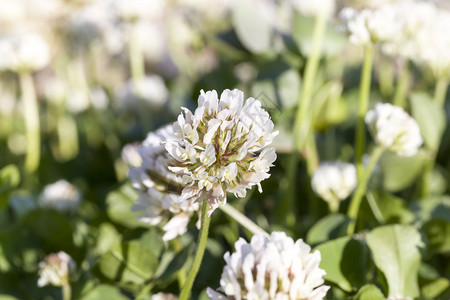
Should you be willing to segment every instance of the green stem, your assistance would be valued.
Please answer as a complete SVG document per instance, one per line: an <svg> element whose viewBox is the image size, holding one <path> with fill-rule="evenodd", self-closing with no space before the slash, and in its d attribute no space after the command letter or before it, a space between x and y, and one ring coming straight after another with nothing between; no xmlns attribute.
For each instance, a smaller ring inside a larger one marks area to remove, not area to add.
<svg viewBox="0 0 450 300"><path fill-rule="evenodd" d="M62 288L63 300L71 300L71 287L69 282L66 282L62 284Z"/></svg>
<svg viewBox="0 0 450 300"><path fill-rule="evenodd" d="M372 74L373 60L373 46L374 45L370 44L365 47L364 61L363 65L361 82L360 83L359 98L358 119L356 131L356 161L358 178L362 177L361 176L363 166L362 163L362 157L364 153L365 143L365 125L364 120L368 107L370 92L371 78Z"/></svg>
<svg viewBox="0 0 450 300"><path fill-rule="evenodd" d="M374 215L374 216L379 224L385 224L386 222L380 209L373 195L373 193L369 192L366 197L369 205Z"/></svg>
<svg viewBox="0 0 450 300"><path fill-rule="evenodd" d="M204 199L202 204L201 221L201 226L198 241L197 249L191 269L181 292L179 300L186 300L189 298L190 292L197 274L199 270L202 261L206 246L207 240L210 221L210 217L208 216L209 204L207 200L208 199Z"/></svg>
<svg viewBox="0 0 450 300"><path fill-rule="evenodd" d="M231 217L248 230L254 234L263 234L268 236L268 233L265 231L252 221L236 209L227 203L224 205L219 207L221 210Z"/></svg>
<svg viewBox="0 0 450 300"><path fill-rule="evenodd" d="M136 93L140 96L139 86L138 81L145 77L145 67L143 54L139 39L137 35L137 29L135 24L132 24L131 33L129 43L129 52L128 50L129 57L130 69L133 81L134 86Z"/></svg>
<svg viewBox="0 0 450 300"><path fill-rule="evenodd" d="M449 82L450 81L446 78L439 78L437 82L435 87L434 96L434 101L440 105L440 106L444 106L446 97L447 89Z"/></svg>
<svg viewBox="0 0 450 300"><path fill-rule="evenodd" d="M404 108L406 107L406 97L409 89L410 81L411 73L410 75L409 62L405 60L402 64L395 93L394 95L393 104L394 105Z"/></svg>
<svg viewBox="0 0 450 300"><path fill-rule="evenodd" d="M366 191L367 185L374 167L381 156L384 150L384 148L377 146L373 151L371 155L369 163L367 168L363 169L360 175L358 175L358 184L356 190L353 195L351 199L349 208L347 214L351 220L348 227L347 232L351 236L355 231L356 224L356 220L358 215L362 199Z"/></svg>
<svg viewBox="0 0 450 300"><path fill-rule="evenodd" d="M294 125L294 135L295 145L298 150L301 150L306 142L310 129L310 124L311 118L307 116L310 112L310 104L312 100L313 89L320 58L323 39L326 27L327 19L325 14L321 14L316 18L314 30L312 50L307 61L303 78L303 85L302 89L296 114L296 117Z"/></svg>
<svg viewBox="0 0 450 300"><path fill-rule="evenodd" d="M19 75L22 94L23 106L26 131L27 147L25 163L25 169L30 173L36 171L39 165L40 155L40 127L38 105L35 89L32 76L30 73L22 73Z"/></svg>
<svg viewBox="0 0 450 300"><path fill-rule="evenodd" d="M298 158L299 160L298 153L294 151L290 153L287 159L286 174L287 180L283 180L280 184L281 194L281 200L278 204L277 211L277 223L282 224L289 226L294 226L296 222L295 217L295 206L294 202L295 196L295 191L297 178Z"/></svg>
<svg viewBox="0 0 450 300"><path fill-rule="evenodd" d="M392 61L392 59L384 56L381 59L381 61L379 71L379 79L380 90L383 96L385 97L389 97L391 96L393 91L394 73Z"/></svg>

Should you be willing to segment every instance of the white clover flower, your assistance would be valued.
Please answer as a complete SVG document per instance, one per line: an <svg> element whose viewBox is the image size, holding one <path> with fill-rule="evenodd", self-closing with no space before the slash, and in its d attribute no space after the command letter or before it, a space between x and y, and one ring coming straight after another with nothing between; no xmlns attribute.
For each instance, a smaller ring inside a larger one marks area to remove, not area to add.
<svg viewBox="0 0 450 300"><path fill-rule="evenodd" d="M423 141L421 136L419 127L415 120L411 117L401 108L387 103L383 104L377 103L375 108L367 112L365 117L365 121L369 129L377 144L395 153L400 156L412 156L416 154Z"/></svg>
<svg viewBox="0 0 450 300"><path fill-rule="evenodd" d="M122 148L121 155L122 160L128 165L132 167L138 167L142 164L142 160L141 156L139 152L140 143L130 143L128 144L127 144Z"/></svg>
<svg viewBox="0 0 450 300"><path fill-rule="evenodd" d="M165 293L159 292L161 293L153 294L151 300L177 300L178 298L177 296L173 294Z"/></svg>
<svg viewBox="0 0 450 300"><path fill-rule="evenodd" d="M329 17L334 13L336 4L334 0L319 0L315 1L307 0L291 0L290 2L294 8L304 15L316 17L322 14Z"/></svg>
<svg viewBox="0 0 450 300"><path fill-rule="evenodd" d="M131 167L128 174L134 188L140 190L140 196L137 203L132 208L133 211L141 211L145 214L137 218L141 221L154 225L163 225L164 235L162 240L170 240L185 233L191 216L199 207L198 203L193 203L183 202L184 206L181 205L180 196L182 190L185 186L179 176L170 171L168 167L173 166L177 164L176 160L167 153L166 148L160 143L173 136L173 127L169 125L154 132L150 132L142 144L137 150L140 156L141 163L137 166Z"/></svg>
<svg viewBox="0 0 450 300"><path fill-rule="evenodd" d="M81 195L78 189L73 185L65 180L59 180L56 182L45 186L38 199L39 204L43 207L48 207L53 208L61 212L66 212L75 211L79 205L81 201Z"/></svg>
<svg viewBox="0 0 450 300"><path fill-rule="evenodd" d="M327 202L334 212L338 209L340 201L342 201L348 197L356 187L357 183L356 169L353 164L338 162L326 162L321 164L317 170L314 173L312 177L311 185L314 192Z"/></svg>
<svg viewBox="0 0 450 300"><path fill-rule="evenodd" d="M198 107L193 114L189 109L183 108L184 114L179 114L178 121L173 124L174 136L163 142L168 153L178 162L168 168L180 176L186 186L182 191L182 201L202 201L206 198L210 204L210 214L221 203L226 202L226 192L234 193L236 197L244 197L247 190L256 184L262 193L260 182L270 177L269 170L276 158L275 148L269 146L273 139L279 133L273 131L274 125L269 115L261 106L260 101L250 97L244 102L243 93L238 90L225 90L219 98L216 91L201 92L198 102Z"/></svg>
<svg viewBox="0 0 450 300"><path fill-rule="evenodd" d="M68 283L69 279L70 273L74 271L76 267L76 264L73 260L67 253L60 251L60 252L53 254L48 255L44 260L39 263L39 273L38 286L41 287L48 285L61 286Z"/></svg>
<svg viewBox="0 0 450 300"><path fill-rule="evenodd" d="M128 81L118 89L117 93L118 105L120 109L128 109L134 111L136 111L143 108L139 106L139 101L142 100L149 104L150 107L156 109L160 108L168 101L169 92L162 78L158 75L150 75L138 80L137 83L132 80Z"/></svg>
<svg viewBox="0 0 450 300"><path fill-rule="evenodd" d="M382 43L397 39L397 38L400 33L400 24L396 18L396 11L390 6L385 5L375 9L364 9L360 11L348 7L343 9L340 14L340 18L344 21L346 30L350 33L350 41L356 45L365 45L373 43Z"/></svg>
<svg viewBox="0 0 450 300"><path fill-rule="evenodd" d="M231 255L228 251L224 256L226 264L223 270L220 282L220 289L226 296L220 294L209 288L207 293L211 300L228 299L232 300L251 299L268 299L319 300L324 298L330 286L325 286L323 276L327 273L319 267L321 255L318 249L311 254L311 247L301 239L295 242L283 232L273 232L270 237L263 234L257 234L253 236L250 243L241 238L235 243L236 252Z"/></svg>
<svg viewBox="0 0 450 300"><path fill-rule="evenodd" d="M16 34L0 38L0 69L5 70L10 70L16 72L30 72L39 70L47 66L50 61L50 48L46 41L39 35L32 33L24 33L22 34Z"/></svg>

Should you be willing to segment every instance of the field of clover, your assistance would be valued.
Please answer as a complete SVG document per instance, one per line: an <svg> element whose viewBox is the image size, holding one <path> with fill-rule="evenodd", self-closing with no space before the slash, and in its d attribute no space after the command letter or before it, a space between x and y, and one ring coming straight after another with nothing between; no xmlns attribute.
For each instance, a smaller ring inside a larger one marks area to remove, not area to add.
<svg viewBox="0 0 450 300"><path fill-rule="evenodd" d="M209 300L324 300L450 300L450 101L450 2L443 0L0 0L0 300Z"/></svg>

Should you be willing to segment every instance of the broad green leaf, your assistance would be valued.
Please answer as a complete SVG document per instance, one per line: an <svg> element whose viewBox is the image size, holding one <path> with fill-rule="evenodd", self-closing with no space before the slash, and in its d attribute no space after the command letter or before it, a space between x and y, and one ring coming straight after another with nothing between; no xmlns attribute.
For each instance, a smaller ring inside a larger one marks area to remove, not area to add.
<svg viewBox="0 0 450 300"><path fill-rule="evenodd" d="M422 294L424 299L428 299L441 300L450 299L450 282L447 278L443 278L441 277L422 286Z"/></svg>
<svg viewBox="0 0 450 300"><path fill-rule="evenodd" d="M69 250L73 248L73 236L71 227L66 217L56 210L43 210L39 209L29 213L24 220L25 224L29 227L31 231L39 237L46 245L63 250Z"/></svg>
<svg viewBox="0 0 450 300"><path fill-rule="evenodd" d="M232 9L232 22L237 35L239 37L240 41L247 49L256 54L265 52L270 49L272 36L272 29L263 16L261 10L257 7L255 7L255 2L248 0L240 0L234 2Z"/></svg>
<svg viewBox="0 0 450 300"><path fill-rule="evenodd" d="M136 241L129 242L118 244L100 258L99 263L99 269L105 277L111 280L126 283L142 284L147 280L151 279L154 272L155 272L158 262L158 257L155 256L151 250Z"/></svg>
<svg viewBox="0 0 450 300"><path fill-rule="evenodd" d="M376 266L385 276L388 286L390 296L401 295L415 298L419 295L418 280L418 270L420 263L421 256L418 247L422 245L420 233L414 227L405 225L389 225L375 228L366 236L367 243L372 253L373 259Z"/></svg>
<svg viewBox="0 0 450 300"><path fill-rule="evenodd" d="M410 99L412 111L412 115L419 125L422 137L426 146L430 149L436 151L438 150L444 130L445 130L446 122L445 112L444 108L434 101L427 95L423 93L416 93L411 95Z"/></svg>
<svg viewBox="0 0 450 300"><path fill-rule="evenodd" d="M340 237L346 235L346 229L349 222L349 218L342 214L329 214L314 224L312 228L308 231L307 238L308 244L316 244L320 243Z"/></svg>
<svg viewBox="0 0 450 300"><path fill-rule="evenodd" d="M383 294L380 290L379 288L372 284L366 284L360 288L358 292L352 299L355 300L385 300L385 298Z"/></svg>
<svg viewBox="0 0 450 300"><path fill-rule="evenodd" d="M81 300L106 300L104 299L113 300L127 300L128 298L121 294L119 288L112 286L104 284L100 284L102 285L97 286L86 295L81 298Z"/></svg>
<svg viewBox="0 0 450 300"><path fill-rule="evenodd" d="M105 253L109 250L115 245L116 245L120 238L120 236L118 232L115 228L114 226L109 223L104 223L99 226L98 230L98 234L96 240L96 245L95 249L97 254L101 255Z"/></svg>
<svg viewBox="0 0 450 300"><path fill-rule="evenodd" d="M0 295L0 300L19 300L19 299L13 296L9 295Z"/></svg>
<svg viewBox="0 0 450 300"><path fill-rule="evenodd" d="M416 178L422 173L423 167L428 157L420 150L418 154L412 157L401 157L389 152L385 152L382 156L379 163L382 171L383 179L383 186L387 191L396 192L402 190L411 185Z"/></svg>
<svg viewBox="0 0 450 300"><path fill-rule="evenodd" d="M386 223L402 223L404 224L412 222L414 219L414 215L409 208L406 201L389 193L381 191L372 191L367 197L373 197L380 212L383 218Z"/></svg>
<svg viewBox="0 0 450 300"><path fill-rule="evenodd" d="M167 281L177 273L186 263L187 262L192 249L192 247L185 247L183 250L176 254L167 266L163 273L159 276L158 280L163 282Z"/></svg>
<svg viewBox="0 0 450 300"><path fill-rule="evenodd" d="M326 271L325 279L336 284L345 291L350 292L359 288L364 282L366 271L368 250L361 241L353 239L349 237L343 237L322 244L316 247L315 249L320 251L322 259L319 266Z"/></svg>
<svg viewBox="0 0 450 300"><path fill-rule="evenodd" d="M136 203L139 196L137 192L128 184L124 184L120 188L109 193L106 200L108 216L115 222L126 227L133 228L141 226L146 227L146 224L137 220L137 216L143 213L135 212L131 211L131 207Z"/></svg>
<svg viewBox="0 0 450 300"><path fill-rule="evenodd" d="M17 187L20 182L20 172L16 165L10 164L0 169L0 195L2 195L8 192Z"/></svg>

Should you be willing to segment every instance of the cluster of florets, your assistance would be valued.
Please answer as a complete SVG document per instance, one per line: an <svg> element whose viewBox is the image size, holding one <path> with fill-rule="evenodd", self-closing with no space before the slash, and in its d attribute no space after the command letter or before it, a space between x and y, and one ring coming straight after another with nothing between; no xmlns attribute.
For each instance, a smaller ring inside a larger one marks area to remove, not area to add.
<svg viewBox="0 0 450 300"><path fill-rule="evenodd" d="M270 176L269 170L276 158L275 148L269 147L273 139L279 133L273 131L274 127L269 115L261 106L261 102L253 98L249 98L244 102L243 93L238 90L225 90L219 98L216 91L201 92L198 102L198 107L193 114L188 108L183 108L184 114L179 114L178 121L173 124L174 137L167 139L164 144L167 151L178 163L167 167L173 172L179 175L186 187L181 191L181 200L190 202L208 199L211 208L210 213L221 203L226 202L226 192L234 193L236 197L244 197L247 190L256 184L262 193L260 182Z"/></svg>
<svg viewBox="0 0 450 300"><path fill-rule="evenodd" d="M429 67L437 78L450 77L450 55L448 50L450 46L450 37L447 33L450 29L450 12L443 9L438 8L431 2L406 0L390 4L386 4L376 8L359 10L347 8L341 11L340 16L344 23L346 29L350 35L350 40L356 45L364 45L376 43L381 44L382 51L386 54L410 59L419 65Z"/></svg>
<svg viewBox="0 0 450 300"><path fill-rule="evenodd" d="M180 202L180 196L181 192L185 185L181 182L181 178L169 170L169 166L173 166L177 165L177 161L168 154L164 146L161 143L169 139L173 138L173 130L172 126L168 125L154 132L150 132L142 144L137 150L140 156L140 164L131 168L128 175L132 181L132 185L141 192L138 203L133 206L133 211L142 211L145 213L138 219L144 222L154 225L164 224L163 230L165 231L163 238L165 240L170 240L186 232L188 223L193 212L199 209L198 203Z"/></svg>
<svg viewBox="0 0 450 300"><path fill-rule="evenodd" d="M82 200L82 196L80 192L77 187L65 180L59 180L51 184L46 185L43 190L40 194L38 200L40 206L48 208L52 208L57 210L61 212L71 212L76 211Z"/></svg>
<svg viewBox="0 0 450 300"><path fill-rule="evenodd" d="M377 144L395 153L400 156L412 156L416 154L423 141L420 133L420 129L415 120L411 117L401 108L388 103L383 104L379 103L365 115L365 121L369 129Z"/></svg>
<svg viewBox="0 0 450 300"><path fill-rule="evenodd" d="M300 239L295 242L283 232L273 232L270 237L262 234L257 234L253 236L250 243L241 238L235 243L236 252L231 255L228 251L224 256L226 264L223 270L220 282L220 289L226 296L208 288L207 294L212 300L227 299L237 300L246 299L268 299L319 300L324 298L330 286L325 286L323 276L327 273L319 267L322 255L317 250L311 253L311 248Z"/></svg>
<svg viewBox="0 0 450 300"><path fill-rule="evenodd" d="M314 173L312 179L311 184L314 191L317 194L328 203L332 211L336 211L339 207L340 202L348 197L356 187L357 183L356 169L353 164L340 162L323 162Z"/></svg>
<svg viewBox="0 0 450 300"><path fill-rule="evenodd" d="M70 273L74 271L76 267L76 265L72 258L66 253L62 251L48 255L44 260L39 263L39 273L38 286L40 287L48 285L61 286L68 283L69 279Z"/></svg>

